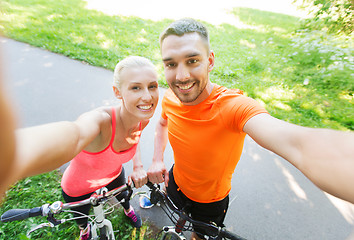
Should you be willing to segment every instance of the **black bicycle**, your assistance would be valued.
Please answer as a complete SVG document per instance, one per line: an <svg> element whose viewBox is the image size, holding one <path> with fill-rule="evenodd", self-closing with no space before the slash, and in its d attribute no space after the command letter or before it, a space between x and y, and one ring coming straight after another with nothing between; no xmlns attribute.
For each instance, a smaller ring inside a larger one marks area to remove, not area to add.
<svg viewBox="0 0 354 240"><path fill-rule="evenodd" d="M193 220L188 212L178 209L164 191L161 190L159 185L154 184L150 183L145 184L150 188L150 200L152 204L159 205L163 210L175 226L165 226L159 233L156 237L156 239L167 240L186 240L185 236L183 235L183 231L187 231L194 232L193 225L197 226L205 230L207 234L203 237L206 239L215 240L217 239L246 240L246 239L233 233L229 231L224 228L219 227L213 224Z"/></svg>

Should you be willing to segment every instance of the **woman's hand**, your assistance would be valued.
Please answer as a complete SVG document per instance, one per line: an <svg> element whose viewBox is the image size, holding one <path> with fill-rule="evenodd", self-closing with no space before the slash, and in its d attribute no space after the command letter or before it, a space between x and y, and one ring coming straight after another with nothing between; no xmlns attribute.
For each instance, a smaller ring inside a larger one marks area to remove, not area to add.
<svg viewBox="0 0 354 240"><path fill-rule="evenodd" d="M143 167L135 167L133 170L132 174L128 177L128 183L130 186L133 180L135 188L139 188L146 184L148 180L146 171L145 171Z"/></svg>

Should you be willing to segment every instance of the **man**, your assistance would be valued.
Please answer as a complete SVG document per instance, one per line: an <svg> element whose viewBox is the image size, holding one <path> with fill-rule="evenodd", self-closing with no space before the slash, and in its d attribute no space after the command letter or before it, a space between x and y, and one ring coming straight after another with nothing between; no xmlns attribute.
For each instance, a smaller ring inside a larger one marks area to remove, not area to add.
<svg viewBox="0 0 354 240"><path fill-rule="evenodd" d="M232 174L240 158L246 133L263 147L279 155L290 162L301 171L320 188L334 195L354 203L354 190L352 186L354 179L354 134L324 129L314 129L297 126L272 117L253 99L243 96L241 91L230 90L212 83L209 78L209 73L213 70L215 56L210 47L207 29L200 23L191 19L182 19L171 24L160 36L160 45L166 80L170 88L165 94L162 104L162 115L156 127L153 162L148 171L149 180L154 183L165 182L168 194L173 200L177 206L182 207L189 203L193 218L222 226L228 205L228 195L230 191ZM175 164L168 173L163 161L163 155L168 139L173 147ZM193 233L192 239L199 239L203 235ZM195 228L196 233L200 230Z"/></svg>

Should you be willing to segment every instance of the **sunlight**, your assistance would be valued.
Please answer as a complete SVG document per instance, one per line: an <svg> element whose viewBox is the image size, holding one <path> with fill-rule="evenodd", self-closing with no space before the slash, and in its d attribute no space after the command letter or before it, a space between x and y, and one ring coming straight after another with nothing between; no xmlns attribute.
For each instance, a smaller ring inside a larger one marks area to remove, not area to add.
<svg viewBox="0 0 354 240"><path fill-rule="evenodd" d="M192 1L188 0L180 0L172 6L170 3L162 0L147 1L141 0L121 1L113 0L85 0L87 4L86 8L100 11L108 15L135 16L146 19L157 21L164 19L177 19L185 17L190 17L206 21L213 24L218 25L223 23L227 23L238 27L242 23L232 14L230 12L233 8L240 7L250 8L277 13L281 13L293 16L302 17L306 16L303 11L298 10L296 6L292 4L292 0L271 0L267 1L259 0L250 0L246 1L242 0L223 0L206 2L201 0Z"/></svg>
<svg viewBox="0 0 354 240"><path fill-rule="evenodd" d="M240 42L240 44L248 47L254 49L252 48L256 48L256 44L252 43L247 40L243 39L241 39Z"/></svg>
<svg viewBox="0 0 354 240"><path fill-rule="evenodd" d="M327 192L323 192L327 197L333 205L339 212L348 223L353 224L354 222L354 204L348 203L350 202L345 201L326 193ZM296 196L303 200L308 200L305 192L296 181L293 176L286 168L281 162L279 159L275 159L275 163L281 170L284 175L287 179L290 187L292 191L296 194Z"/></svg>
<svg viewBox="0 0 354 240"><path fill-rule="evenodd" d="M272 105L277 108L280 109L287 111L291 111L293 109L290 106L278 100L275 100L271 102Z"/></svg>
<svg viewBox="0 0 354 240"><path fill-rule="evenodd" d="M270 100L274 99L281 100L290 100L295 98L295 96L294 92L290 91L287 91L282 88L282 86L272 86L268 88L267 88L265 92L260 93L260 96L265 100Z"/></svg>
<svg viewBox="0 0 354 240"><path fill-rule="evenodd" d="M294 192L297 197L303 200L307 200L307 196L305 192L296 181L292 175L279 160L280 159L275 159L275 162L278 167L282 170L282 172L286 178L287 178L290 189Z"/></svg>
<svg viewBox="0 0 354 240"><path fill-rule="evenodd" d="M348 223L353 224L354 224L354 204L352 204L348 202L342 200L329 194L325 193L327 197L331 202L338 210L346 220Z"/></svg>

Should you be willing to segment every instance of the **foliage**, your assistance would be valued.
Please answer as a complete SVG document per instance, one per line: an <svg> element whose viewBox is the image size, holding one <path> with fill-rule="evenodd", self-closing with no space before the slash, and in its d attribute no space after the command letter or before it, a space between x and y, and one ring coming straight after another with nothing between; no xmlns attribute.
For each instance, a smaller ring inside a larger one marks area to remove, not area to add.
<svg viewBox="0 0 354 240"><path fill-rule="evenodd" d="M331 33L344 33L350 35L353 31L353 21L354 17L353 12L354 8L353 6L353 2L349 0L301 0L303 8L307 9L313 16L313 17L306 20L305 23L306 28L317 29L321 29L326 28ZM296 0L294 1L300 2L300 0Z"/></svg>
<svg viewBox="0 0 354 240"><path fill-rule="evenodd" d="M354 130L354 75L353 40L351 36L339 36L312 29L296 31L300 26L300 19L290 16L245 8L234 8L231 13L240 21L239 25L222 24L216 26L206 23L210 32L212 48L216 55L216 63L211 75L211 81L227 87L243 89L245 93L261 102L272 115L280 119L305 126L330 128L345 130ZM161 77L159 83L165 86L158 42L158 35L171 20L153 21L136 17L108 16L98 11L86 9L84 0L2 0L0 29L6 37L25 42L97 66L112 69L118 61L130 55L140 55L150 58L158 67ZM56 172L24 179L10 189L0 209L0 214L12 208L30 208L49 202L62 199L60 191L60 175ZM0 224L0 239L26 239L25 233L34 225L43 222L43 218L34 218L27 221ZM76 225L69 221L52 229L44 229L35 233L34 238L46 239L74 239L79 234ZM123 214L111 214L114 226L120 226L119 237L135 239L138 234L122 220ZM150 232L150 226L143 231ZM324 3L330 1L315 1Z"/></svg>
<svg viewBox="0 0 354 240"><path fill-rule="evenodd" d="M349 36L336 36L320 31L296 31L300 26L300 19L296 17L246 8L235 8L230 12L241 23L237 25L223 24L216 26L206 23L210 32L211 44L216 56L216 65L210 76L213 82L232 88L242 89L245 93L263 103L269 112L276 117L287 121L305 126L330 128L343 130L354 129L353 119L353 39ZM3 0L0 27L5 36L37 46L97 66L113 69L118 61L129 55L140 55L150 58L157 66L161 77L159 83L163 86L167 86L163 78L163 71L158 42L159 34L171 20L154 21L137 17L109 16L95 10L86 9L86 1L78 0L49 1L41 0Z"/></svg>

